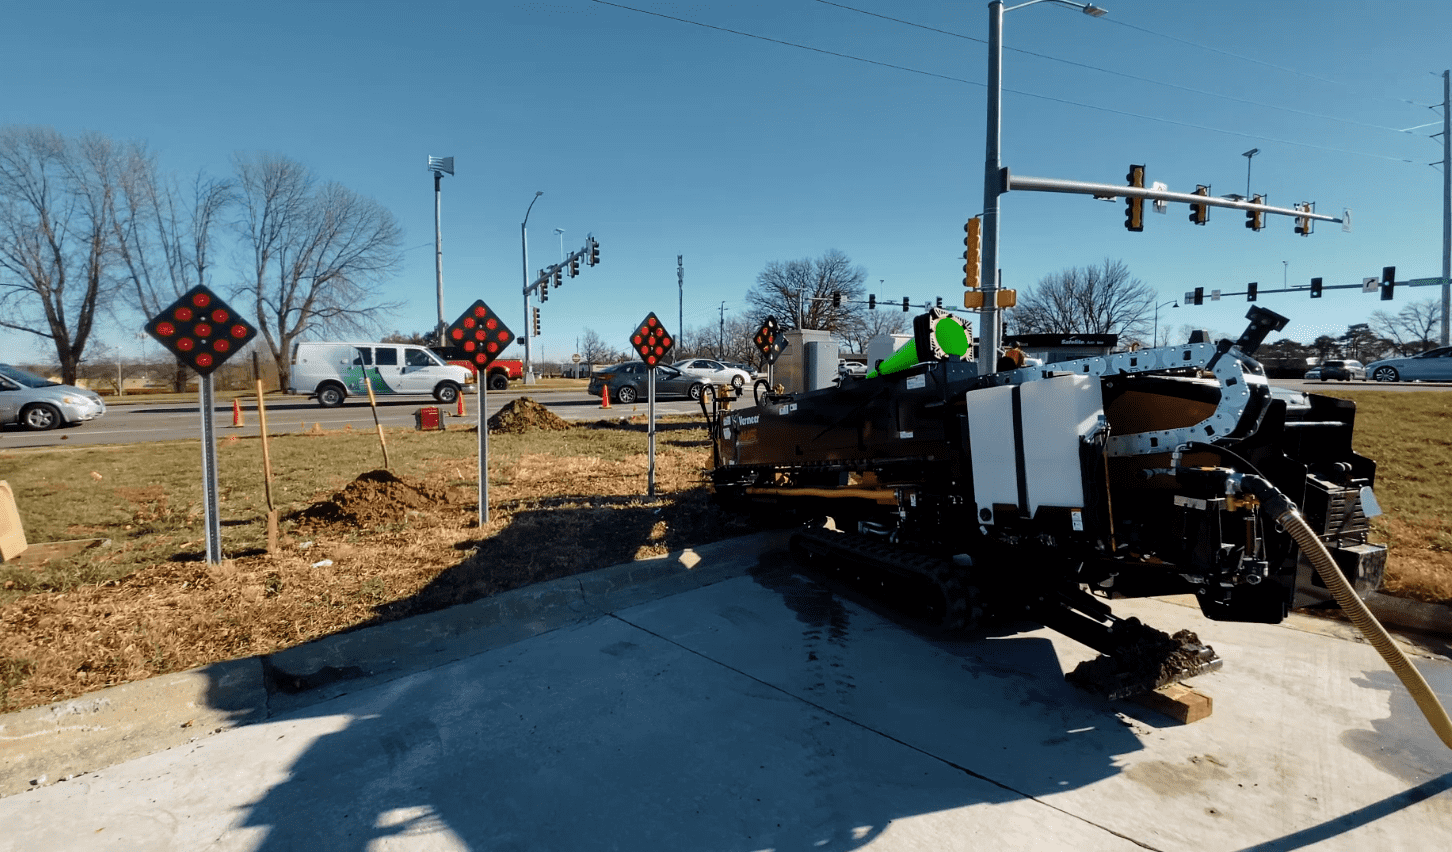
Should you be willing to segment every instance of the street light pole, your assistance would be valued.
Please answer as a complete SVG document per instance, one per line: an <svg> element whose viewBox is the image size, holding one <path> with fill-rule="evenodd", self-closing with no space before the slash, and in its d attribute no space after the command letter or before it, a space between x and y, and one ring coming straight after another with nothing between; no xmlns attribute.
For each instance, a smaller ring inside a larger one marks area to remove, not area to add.
<svg viewBox="0 0 1452 852"><path fill-rule="evenodd" d="M1174 308L1179 308L1177 300L1172 300L1156 305L1154 322L1155 328L1153 346L1156 347L1160 346L1158 334L1158 317L1159 309L1165 305L1172 304Z"/></svg>
<svg viewBox="0 0 1452 852"><path fill-rule="evenodd" d="M1050 2L1078 9L1093 17L1102 17L1107 11L1090 3L1080 3L1073 0L1032 0L1005 8L1001 0L994 0L988 5L989 17L986 147L983 194L981 257L983 304L979 312L979 341L978 367L980 374L995 372L1000 337L997 297L999 286L998 258L999 198L1003 192L1001 156L1002 32L1003 13L1042 2Z"/></svg>
<svg viewBox="0 0 1452 852"><path fill-rule="evenodd" d="M1250 193L1251 181L1251 164L1253 156L1259 153L1259 148L1254 148L1241 155L1247 158L1247 190L1245 198L1249 200L1253 198Z"/></svg>
<svg viewBox="0 0 1452 852"><path fill-rule="evenodd" d="M531 339L530 284L528 268L527 231L527 221L533 205L544 192L538 190L529 205L521 225L521 236L523 267L524 329L525 352L524 369L524 380L526 384L534 384L531 357Z"/></svg>

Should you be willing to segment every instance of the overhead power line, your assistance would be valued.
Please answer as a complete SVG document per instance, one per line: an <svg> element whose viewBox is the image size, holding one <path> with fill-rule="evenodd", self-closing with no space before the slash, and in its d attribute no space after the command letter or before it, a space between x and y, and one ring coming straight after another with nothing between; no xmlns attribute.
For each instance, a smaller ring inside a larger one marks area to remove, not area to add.
<svg viewBox="0 0 1452 852"><path fill-rule="evenodd" d="M1406 134L1410 129L1402 129L1262 102L1173 83L1166 80L1141 76L1025 49L1006 46L1007 51L1094 71L1121 78L1228 101L1361 127ZM984 39L881 14L826 0L815 0L821 4L968 41L986 44ZM1201 45L1203 49L1239 58L1243 57ZM1161 37L1189 44L1193 43L1171 36ZM1282 69L1294 74L1301 73L1290 69ZM1319 81L1323 78L1311 76ZM1323 80L1336 85L1334 81Z"/></svg>
<svg viewBox="0 0 1452 852"><path fill-rule="evenodd" d="M1292 146L1367 157L1395 162L1411 163L1410 159L1271 137L1261 134L1224 129L1078 102L1067 99L1007 88L1003 88L1004 92L1066 105L1182 127ZM986 88L986 83L875 60L720 26L603 0L590 0L598 4L775 44L948 81Z"/></svg>

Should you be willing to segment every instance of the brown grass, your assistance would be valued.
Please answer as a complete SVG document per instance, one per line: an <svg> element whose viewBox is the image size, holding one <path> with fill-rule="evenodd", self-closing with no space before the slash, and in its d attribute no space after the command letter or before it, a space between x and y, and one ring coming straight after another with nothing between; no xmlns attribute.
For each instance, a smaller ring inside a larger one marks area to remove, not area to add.
<svg viewBox="0 0 1452 852"><path fill-rule="evenodd" d="M343 432L273 439L274 464L283 501L282 546L278 554L263 553L265 505L241 471L260 451L254 439L221 444L222 515L225 563L205 565L198 484L199 462L174 477L156 467L157 445L133 453L96 451L0 454L0 478L30 483L16 489L28 538L32 543L89 534L112 536L111 547L48 565L0 565L0 707L11 710L67 698L102 687L241 656L269 653L335 632L431 611L508 589L744 533L748 527L711 506L701 477L710 455L699 426L664 423L657 439L656 497L647 497L644 424L606 429L577 426L563 432L491 435L490 521L478 529L473 432L388 433L397 477L357 471L379 457L373 435ZM295 466L306 466L329 486L307 492L291 479ZM165 482L142 486L147 475Z"/></svg>

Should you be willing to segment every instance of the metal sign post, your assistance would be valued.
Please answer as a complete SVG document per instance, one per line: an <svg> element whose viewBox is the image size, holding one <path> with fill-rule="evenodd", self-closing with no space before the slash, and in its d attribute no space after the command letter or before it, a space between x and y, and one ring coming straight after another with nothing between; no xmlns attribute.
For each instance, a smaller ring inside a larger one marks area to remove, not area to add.
<svg viewBox="0 0 1452 852"><path fill-rule="evenodd" d="M222 557L219 510L218 485L214 423L214 386L211 372L200 375L199 384L201 423L202 463L205 524L206 559L208 564L220 564Z"/></svg>
<svg viewBox="0 0 1452 852"><path fill-rule="evenodd" d="M488 465L487 383L487 377L481 374L475 375L480 397L477 407L478 459L478 497L479 503L478 520L481 531L489 521L488 500L488 483L487 479Z"/></svg>
<svg viewBox="0 0 1452 852"><path fill-rule="evenodd" d="M648 422L647 426L648 442L648 496L654 496L655 492L655 403L656 399L655 378L655 368L648 370Z"/></svg>
<svg viewBox="0 0 1452 852"><path fill-rule="evenodd" d="M448 345L462 350L474 369L480 397L477 414L477 427L479 439L478 460L478 521L481 532L488 521L488 443L487 398L488 366L515 340L513 334L504 323L482 300L477 300L447 330L445 336Z"/></svg>
<svg viewBox="0 0 1452 852"><path fill-rule="evenodd" d="M202 284L190 290L147 323L144 330L175 355L182 365L195 371L199 376L206 556L208 564L219 564L222 558L217 487L216 443L213 419L215 402L212 374L220 365L239 351L256 335L258 331Z"/></svg>
<svg viewBox="0 0 1452 852"><path fill-rule="evenodd" d="M648 495L653 496L655 489L655 368L661 364L674 345L673 339L655 314L651 312L637 327L631 338L632 348L641 358L647 369L648 415Z"/></svg>

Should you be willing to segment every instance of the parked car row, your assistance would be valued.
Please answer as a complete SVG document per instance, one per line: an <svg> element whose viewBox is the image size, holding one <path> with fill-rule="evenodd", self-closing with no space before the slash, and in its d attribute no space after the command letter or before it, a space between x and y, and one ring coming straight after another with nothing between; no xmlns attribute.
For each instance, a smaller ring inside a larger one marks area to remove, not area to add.
<svg viewBox="0 0 1452 852"><path fill-rule="evenodd" d="M668 365L656 366L655 388L657 396L683 396L697 401L714 386L730 385L739 391L755 379L754 372L744 366L725 363L705 358L694 358ZM648 368L642 361L630 361L597 370L592 374L587 393L598 397L607 387L612 400L629 405L647 394Z"/></svg>
<svg viewBox="0 0 1452 852"><path fill-rule="evenodd" d="M1378 360L1366 365L1356 360L1328 360L1306 371L1303 379L1324 381L1337 380L1343 381L1372 379L1379 382L1452 381L1452 346L1437 348L1412 356L1390 358Z"/></svg>

